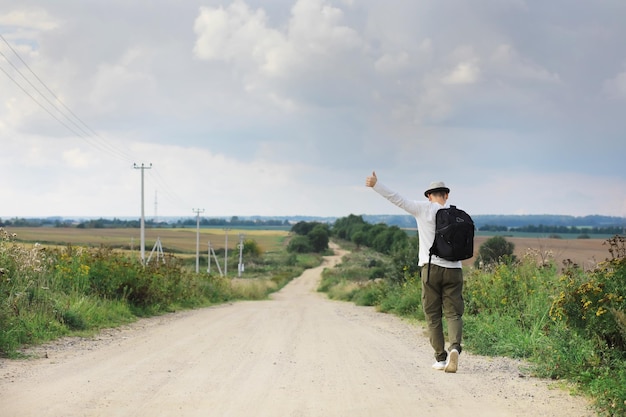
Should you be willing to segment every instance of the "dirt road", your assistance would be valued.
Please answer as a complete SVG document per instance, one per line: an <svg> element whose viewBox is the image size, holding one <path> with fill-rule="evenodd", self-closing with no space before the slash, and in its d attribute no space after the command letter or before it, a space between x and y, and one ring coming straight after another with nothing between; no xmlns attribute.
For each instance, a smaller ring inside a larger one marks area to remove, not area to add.
<svg viewBox="0 0 626 417"><path fill-rule="evenodd" d="M458 374L449 374L431 369L432 353L423 329L392 316L378 313L372 309L329 300L314 291L322 269L334 265L340 256L327 257L324 266L309 270L267 301L238 303L148 319L120 329L107 331L92 340L67 339L45 347L40 359L24 361L0 360L0 417L130 416L135 417L180 416L285 417L436 416L440 417L485 416L593 416L585 401L539 380L521 375L516 361L499 358L493 359L462 353Z"/></svg>

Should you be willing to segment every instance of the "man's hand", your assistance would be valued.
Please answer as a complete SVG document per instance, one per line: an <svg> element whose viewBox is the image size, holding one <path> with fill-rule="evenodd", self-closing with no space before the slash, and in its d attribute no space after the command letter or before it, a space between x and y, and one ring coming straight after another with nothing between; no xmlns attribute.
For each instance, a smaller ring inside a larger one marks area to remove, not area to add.
<svg viewBox="0 0 626 417"><path fill-rule="evenodd" d="M375 171L373 171L371 176L369 176L366 178L365 185L368 187L374 187L377 182L377 177Z"/></svg>

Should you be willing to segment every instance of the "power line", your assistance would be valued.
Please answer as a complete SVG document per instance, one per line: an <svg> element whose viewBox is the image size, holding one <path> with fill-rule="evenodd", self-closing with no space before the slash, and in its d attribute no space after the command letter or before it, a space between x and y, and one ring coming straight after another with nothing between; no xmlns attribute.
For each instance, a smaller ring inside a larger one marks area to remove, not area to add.
<svg viewBox="0 0 626 417"><path fill-rule="evenodd" d="M160 189L170 203L179 206L186 208L193 207L181 197L169 186L167 182L160 173L158 169L153 169L149 174L158 186L159 184Z"/></svg>
<svg viewBox="0 0 626 417"><path fill-rule="evenodd" d="M25 87L22 85L3 68L0 68L4 74L24 92L27 96L67 129L75 135L79 137L98 149L118 158L129 162L134 159L123 151L112 145L100 136L70 109L47 85L32 69L4 37L0 33L0 38L32 75L47 91L54 99L54 102L32 82L1 50L0 55L42 99L57 112L67 123L62 120L43 104L27 91ZM55 102L59 103L63 109L56 105ZM74 126L74 128L70 127L68 123Z"/></svg>
<svg viewBox="0 0 626 417"><path fill-rule="evenodd" d="M5 69L0 67L0 71L1 71L12 81L28 96L45 111L56 120L65 127L73 133L78 136L80 136L80 134L74 130L55 115L48 109L39 102L25 89L12 77L7 73Z"/></svg>
<svg viewBox="0 0 626 417"><path fill-rule="evenodd" d="M98 150L126 162L132 162L133 158L130 151L121 149L115 146L101 136L70 109L34 71L4 37L0 33L0 38L45 91L40 88L32 81L0 50L0 55L27 84L26 86L21 83L0 65L0 70L27 96L36 104L70 132ZM174 191L160 174L158 170L153 170L155 175L151 175L169 201L175 205L187 208L191 206ZM28 92L28 86L37 93ZM38 99L36 95L42 98L44 102Z"/></svg>

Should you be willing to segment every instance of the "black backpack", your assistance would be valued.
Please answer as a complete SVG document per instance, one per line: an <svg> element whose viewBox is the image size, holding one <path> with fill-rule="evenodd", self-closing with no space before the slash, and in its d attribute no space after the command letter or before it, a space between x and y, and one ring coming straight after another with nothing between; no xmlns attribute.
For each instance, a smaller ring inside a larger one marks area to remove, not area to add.
<svg viewBox="0 0 626 417"><path fill-rule="evenodd" d="M456 261L468 259L473 256L474 246L474 233L475 227L472 218L464 211L452 205L448 208L440 209L436 214L436 223L435 238L432 246L429 252L429 264L433 254L445 259L451 261Z"/></svg>

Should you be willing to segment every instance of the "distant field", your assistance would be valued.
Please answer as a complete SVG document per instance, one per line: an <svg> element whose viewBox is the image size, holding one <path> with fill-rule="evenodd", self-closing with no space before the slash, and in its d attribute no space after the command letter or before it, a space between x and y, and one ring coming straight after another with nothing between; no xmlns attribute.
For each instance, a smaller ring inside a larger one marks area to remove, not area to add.
<svg viewBox="0 0 626 417"><path fill-rule="evenodd" d="M6 230L17 235L18 241L32 243L38 242L44 245L57 245L98 246L102 245L119 248L139 250L140 229L113 228L109 229L87 229L38 227L28 228L24 227L10 228ZM604 243L607 238L579 239L560 239L548 238L538 235L534 237L504 237L515 245L515 254L519 259L531 248L544 254L551 252L558 265L562 265L563 260L570 259L585 268L590 268L609 257L608 247ZM159 237L165 253L196 254L196 228L173 228L153 229L147 228L146 233L146 250L150 251ZM289 233L285 230L245 229L233 229L228 232L228 246L230 251L235 248L239 241L239 234L243 233L246 239L254 239L264 252L270 252L282 248ZM215 250L223 249L225 244L225 233L223 228L201 228L200 233L200 252L206 252L209 240ZM491 236L477 235L475 239L475 253L477 254L480 247ZM476 257L463 262L466 265L472 265Z"/></svg>
<svg viewBox="0 0 626 417"><path fill-rule="evenodd" d="M96 247L101 245L118 248L139 250L140 240L140 229L126 228L85 229L69 228L37 227L7 227L6 230L10 233L16 233L18 241L46 245L61 245L92 246ZM195 253L196 247L196 228L165 228L155 229L145 228L145 234L146 250L151 250L158 237L165 252L188 253ZM289 232L284 230L244 229L232 229L228 231L228 250L235 248L239 241L239 234L243 234L245 239L254 240L264 252L270 252L281 248ZM200 228L200 252L206 252L209 241L215 250L224 249L226 237L224 228Z"/></svg>
<svg viewBox="0 0 626 417"><path fill-rule="evenodd" d="M531 249L537 250L544 254L551 252L558 265L562 265L563 260L569 259L586 269L593 268L597 263L611 257L608 251L608 246L604 244L607 239L560 239L540 237L510 237L506 236L505 239L515 245L514 254L520 259ZM475 236L475 254L477 254L480 247L491 236ZM475 258L463 262L468 265L473 264Z"/></svg>
<svg viewBox="0 0 626 417"><path fill-rule="evenodd" d="M535 233L511 233L507 232L506 235L498 233L508 241L515 245L514 254L520 259L527 253L529 249L536 250L544 254L550 253L560 267L565 259L569 259L586 269L591 268L600 262L610 258L609 247L603 243L613 236L592 234L589 239L579 239L577 234L563 234L559 236L562 238L548 238L545 234ZM481 245L488 239L494 236L494 233L478 232L475 237L474 244L474 257L463 262L464 265L473 265ZM412 235L416 234L416 229L407 229L407 232Z"/></svg>

